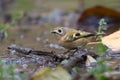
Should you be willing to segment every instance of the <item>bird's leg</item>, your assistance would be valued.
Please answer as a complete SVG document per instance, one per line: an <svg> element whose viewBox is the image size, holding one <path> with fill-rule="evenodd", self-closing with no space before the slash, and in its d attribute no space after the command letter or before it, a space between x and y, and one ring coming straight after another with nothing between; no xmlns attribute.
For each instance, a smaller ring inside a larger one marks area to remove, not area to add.
<svg viewBox="0 0 120 80"><path fill-rule="evenodd" d="M77 52L78 54L79 52L80 51L85 51L86 53L87 49L84 48L86 47L81 46L77 46L79 47L75 48L73 52L72 51L73 54Z"/></svg>
<svg viewBox="0 0 120 80"><path fill-rule="evenodd" d="M79 50L84 50L84 48L80 46L79 47L72 49L68 49L64 52L62 53L69 57L75 55L73 54Z"/></svg>
<svg viewBox="0 0 120 80"><path fill-rule="evenodd" d="M76 51L80 50L84 50L84 47L82 46L78 46L76 49Z"/></svg>
<svg viewBox="0 0 120 80"><path fill-rule="evenodd" d="M71 51L67 50L63 52L62 55L63 55L68 59L69 59L69 55L67 54Z"/></svg>
<svg viewBox="0 0 120 80"><path fill-rule="evenodd" d="M72 56L75 51L75 48L73 52L73 48L72 50L67 49L63 54L65 54L65 56L69 58L71 56Z"/></svg>
<svg viewBox="0 0 120 80"><path fill-rule="evenodd" d="M69 56L72 52L72 54L81 49L83 48L80 47L79 47L72 49L68 49L64 52L62 53L65 54L69 54Z"/></svg>

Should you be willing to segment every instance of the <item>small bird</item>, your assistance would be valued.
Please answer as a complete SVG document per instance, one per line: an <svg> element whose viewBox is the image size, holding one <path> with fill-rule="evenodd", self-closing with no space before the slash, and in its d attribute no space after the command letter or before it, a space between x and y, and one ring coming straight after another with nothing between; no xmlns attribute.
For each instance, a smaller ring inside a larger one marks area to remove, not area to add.
<svg viewBox="0 0 120 80"><path fill-rule="evenodd" d="M54 28L54 29L51 33L55 34L57 36L58 42L59 45L64 47L65 48L69 50L74 49L76 49L80 47L80 48L84 48L90 40L91 37L94 36L95 36L95 34L83 31L74 29L73 28L63 27L56 27L58 28Z"/></svg>

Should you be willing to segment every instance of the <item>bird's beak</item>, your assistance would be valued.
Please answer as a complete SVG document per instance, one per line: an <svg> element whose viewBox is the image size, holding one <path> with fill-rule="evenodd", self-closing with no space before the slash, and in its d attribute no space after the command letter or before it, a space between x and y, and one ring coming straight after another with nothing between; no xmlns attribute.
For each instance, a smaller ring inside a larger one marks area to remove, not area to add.
<svg viewBox="0 0 120 80"><path fill-rule="evenodd" d="M56 34L56 31L51 31L51 33Z"/></svg>
<svg viewBox="0 0 120 80"><path fill-rule="evenodd" d="M83 36L84 37L88 37L95 36L95 34L91 33L89 33Z"/></svg>

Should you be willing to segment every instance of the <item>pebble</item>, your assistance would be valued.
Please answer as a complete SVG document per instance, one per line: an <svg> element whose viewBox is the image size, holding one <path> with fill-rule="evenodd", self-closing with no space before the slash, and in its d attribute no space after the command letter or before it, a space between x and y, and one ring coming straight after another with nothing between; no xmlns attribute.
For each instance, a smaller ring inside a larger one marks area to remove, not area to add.
<svg viewBox="0 0 120 80"><path fill-rule="evenodd" d="M52 43L48 46L51 48L61 49L62 50L66 48L62 48L64 47L57 45L59 44L52 44Z"/></svg>

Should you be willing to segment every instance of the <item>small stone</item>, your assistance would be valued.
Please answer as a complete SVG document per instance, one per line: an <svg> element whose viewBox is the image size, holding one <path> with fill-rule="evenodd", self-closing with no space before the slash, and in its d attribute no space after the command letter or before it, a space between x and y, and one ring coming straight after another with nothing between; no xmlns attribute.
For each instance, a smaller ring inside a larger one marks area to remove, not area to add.
<svg viewBox="0 0 120 80"><path fill-rule="evenodd" d="M39 43L41 39L38 35L36 38L37 43L38 41Z"/></svg>
<svg viewBox="0 0 120 80"><path fill-rule="evenodd" d="M19 37L21 38L19 39L23 39L24 37L25 36L21 34Z"/></svg>
<svg viewBox="0 0 120 80"><path fill-rule="evenodd" d="M24 64L22 65L23 69L27 69L28 65L26 64Z"/></svg>
<svg viewBox="0 0 120 80"><path fill-rule="evenodd" d="M59 44L52 44L52 43L48 46L51 48L61 49L65 49L63 47L58 45Z"/></svg>

